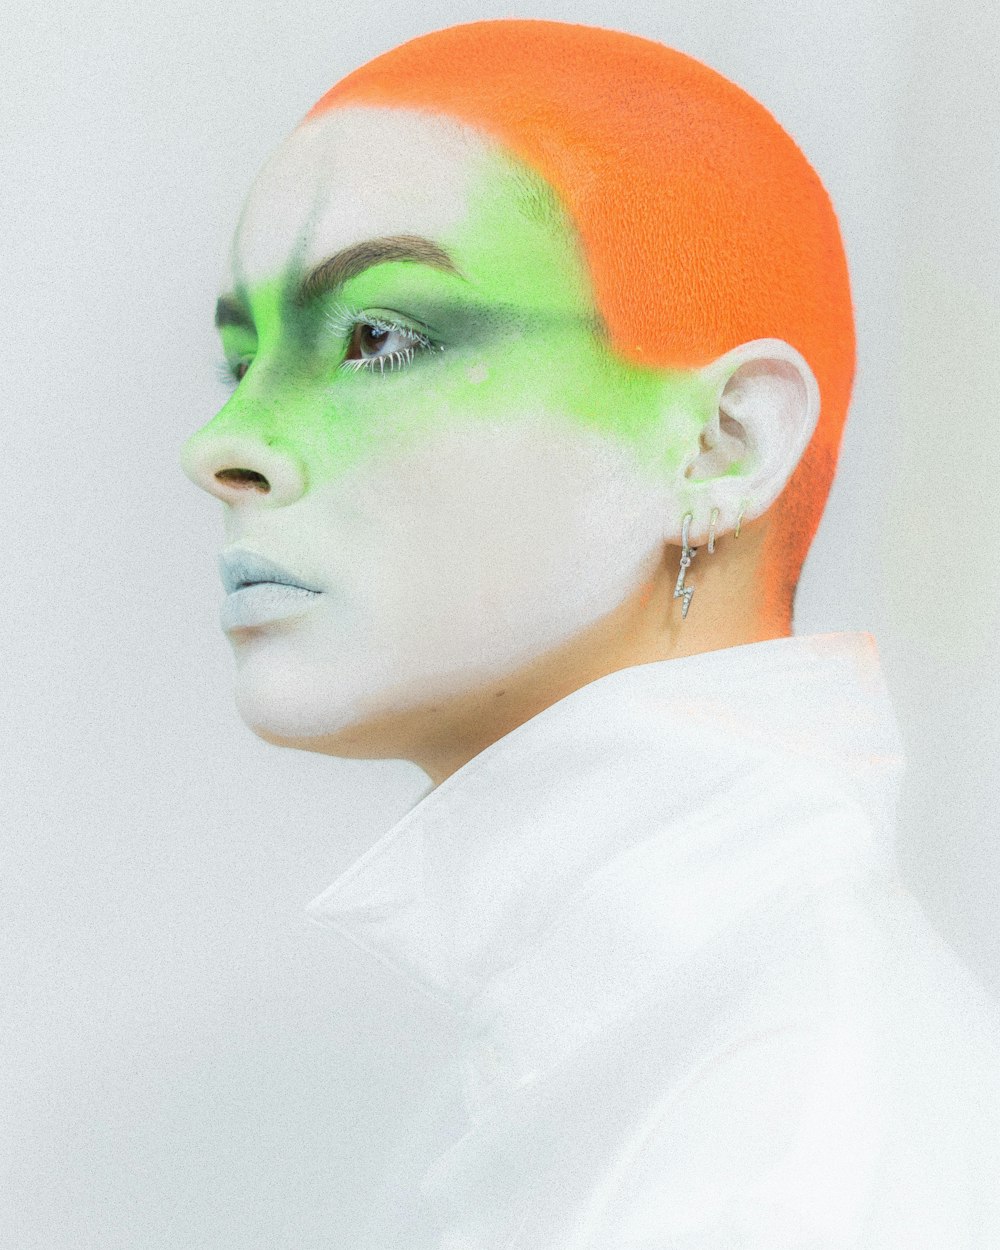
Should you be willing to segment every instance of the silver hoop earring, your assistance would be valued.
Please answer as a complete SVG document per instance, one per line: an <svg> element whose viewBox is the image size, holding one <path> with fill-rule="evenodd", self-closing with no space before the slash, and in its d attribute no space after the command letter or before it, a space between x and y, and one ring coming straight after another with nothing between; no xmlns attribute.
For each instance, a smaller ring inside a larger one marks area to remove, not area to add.
<svg viewBox="0 0 1000 1250"><path fill-rule="evenodd" d="M734 539L739 537L743 516L745 511L745 507L740 511L734 535Z"/></svg>
<svg viewBox="0 0 1000 1250"><path fill-rule="evenodd" d="M719 512L719 507L713 507L711 515L708 542L708 551L711 555L715 550L715 527Z"/></svg>
<svg viewBox="0 0 1000 1250"><path fill-rule="evenodd" d="M687 617L691 597L694 592L694 586L684 586L686 572L692 560L697 553L696 549L691 548L689 544L689 534L692 515L689 511L684 517L682 524L682 552L678 577L673 594L673 598L683 597L682 612L682 619Z"/></svg>

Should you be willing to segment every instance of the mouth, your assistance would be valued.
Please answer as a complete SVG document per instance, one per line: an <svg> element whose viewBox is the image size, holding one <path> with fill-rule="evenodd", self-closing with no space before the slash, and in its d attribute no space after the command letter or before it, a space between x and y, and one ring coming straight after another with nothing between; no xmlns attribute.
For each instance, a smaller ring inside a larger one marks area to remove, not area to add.
<svg viewBox="0 0 1000 1250"><path fill-rule="evenodd" d="M323 593L320 588L256 553L236 548L219 557L219 569L226 596L221 608L220 623L224 631L253 627L299 615L315 603Z"/></svg>
<svg viewBox="0 0 1000 1250"><path fill-rule="evenodd" d="M219 558L219 569L223 586L227 593L234 593L248 586L259 584L274 584L296 587L318 593L323 589L285 569L276 563L254 552L237 548L222 554Z"/></svg>

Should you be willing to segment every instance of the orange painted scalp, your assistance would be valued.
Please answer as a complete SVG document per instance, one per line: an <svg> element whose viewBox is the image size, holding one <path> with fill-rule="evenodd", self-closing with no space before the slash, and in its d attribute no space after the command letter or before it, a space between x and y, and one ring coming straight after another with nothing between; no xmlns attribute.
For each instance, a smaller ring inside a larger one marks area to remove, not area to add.
<svg viewBox="0 0 1000 1250"><path fill-rule="evenodd" d="M848 270L835 214L824 187L796 144L765 108L727 78L685 54L633 35L586 26L533 20L499 20L456 26L416 38L368 62L325 93L303 121L346 103L404 107L446 114L493 136L550 182L575 223L589 267L595 298L618 354L647 366L696 368L747 340L775 337L791 343L808 360L819 382L822 404L819 426L798 468L776 505L771 590L777 600L791 593L822 513L837 459L854 374L855 344Z"/></svg>

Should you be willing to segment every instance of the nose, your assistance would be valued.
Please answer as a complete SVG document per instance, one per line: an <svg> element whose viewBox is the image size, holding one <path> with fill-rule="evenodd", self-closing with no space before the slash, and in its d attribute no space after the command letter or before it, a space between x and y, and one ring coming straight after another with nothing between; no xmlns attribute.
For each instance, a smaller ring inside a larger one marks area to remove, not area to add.
<svg viewBox="0 0 1000 1250"><path fill-rule="evenodd" d="M224 502L235 505L252 504L265 507L286 506L305 494L308 484L305 466L294 454L261 439L236 435L209 435L198 433L189 438L181 449L181 467L192 482Z"/></svg>

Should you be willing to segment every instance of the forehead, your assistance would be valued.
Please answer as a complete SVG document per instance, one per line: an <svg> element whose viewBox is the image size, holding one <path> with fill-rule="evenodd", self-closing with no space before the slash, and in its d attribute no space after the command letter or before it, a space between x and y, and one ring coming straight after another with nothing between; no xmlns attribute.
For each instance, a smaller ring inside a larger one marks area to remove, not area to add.
<svg viewBox="0 0 1000 1250"><path fill-rule="evenodd" d="M488 172L497 168L504 153L492 140L450 118L403 109L352 107L333 110L300 126L279 147L261 169L248 194L233 239L224 276L225 290L272 279L293 263L310 266L345 247L381 236L416 235L444 241L467 221L474 189Z"/></svg>

